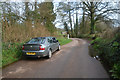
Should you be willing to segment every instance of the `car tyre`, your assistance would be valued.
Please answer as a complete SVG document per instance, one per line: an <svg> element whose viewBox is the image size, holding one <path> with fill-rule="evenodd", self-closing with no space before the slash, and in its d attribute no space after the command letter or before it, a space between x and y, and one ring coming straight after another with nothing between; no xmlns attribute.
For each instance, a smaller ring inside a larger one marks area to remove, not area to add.
<svg viewBox="0 0 120 80"><path fill-rule="evenodd" d="M53 51L49 50L47 58L50 59L52 56L52 52Z"/></svg>

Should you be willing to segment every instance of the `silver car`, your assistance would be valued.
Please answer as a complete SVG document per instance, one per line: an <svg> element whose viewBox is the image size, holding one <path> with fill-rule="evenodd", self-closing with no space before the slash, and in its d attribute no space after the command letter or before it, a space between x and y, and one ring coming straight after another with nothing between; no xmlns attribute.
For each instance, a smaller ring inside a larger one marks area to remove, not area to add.
<svg viewBox="0 0 120 80"><path fill-rule="evenodd" d="M59 52L60 48L60 45L58 41L58 39L57 41L55 37L36 37L38 38L34 38L29 41L22 46L23 55L27 57L44 57L51 58L52 57L52 53L56 51L57 49Z"/></svg>

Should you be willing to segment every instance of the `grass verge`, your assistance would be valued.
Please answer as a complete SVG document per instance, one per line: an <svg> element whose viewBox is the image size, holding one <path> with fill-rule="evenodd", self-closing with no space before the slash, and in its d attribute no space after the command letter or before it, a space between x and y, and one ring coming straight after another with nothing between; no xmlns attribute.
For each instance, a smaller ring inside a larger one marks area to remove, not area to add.
<svg viewBox="0 0 120 80"><path fill-rule="evenodd" d="M3 43L2 46L2 67L12 63L20 59L22 55L21 45L22 47L23 43Z"/></svg>
<svg viewBox="0 0 120 80"><path fill-rule="evenodd" d="M58 42L59 40L60 45L64 45L72 41L71 39L63 38L57 38Z"/></svg>

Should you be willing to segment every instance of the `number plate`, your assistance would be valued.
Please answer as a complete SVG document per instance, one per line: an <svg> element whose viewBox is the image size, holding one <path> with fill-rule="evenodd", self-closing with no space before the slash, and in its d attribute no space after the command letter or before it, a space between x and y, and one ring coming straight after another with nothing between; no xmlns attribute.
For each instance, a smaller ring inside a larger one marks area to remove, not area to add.
<svg viewBox="0 0 120 80"><path fill-rule="evenodd" d="M29 55L35 55L37 53L31 52L29 52L25 54Z"/></svg>

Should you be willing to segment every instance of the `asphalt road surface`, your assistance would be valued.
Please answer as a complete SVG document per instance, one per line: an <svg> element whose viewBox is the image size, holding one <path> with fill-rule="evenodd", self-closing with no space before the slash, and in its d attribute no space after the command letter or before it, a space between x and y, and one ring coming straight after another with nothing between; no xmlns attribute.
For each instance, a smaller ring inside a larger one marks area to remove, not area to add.
<svg viewBox="0 0 120 80"><path fill-rule="evenodd" d="M42 58L38 59L27 59L21 60L10 65L4 68L2 73L2 77L5 78L109 78L108 74L107 73L100 62L97 60L89 56L89 52L88 48L89 44L87 41L80 39L74 38L73 41L61 47L61 50L54 53L51 59Z"/></svg>

